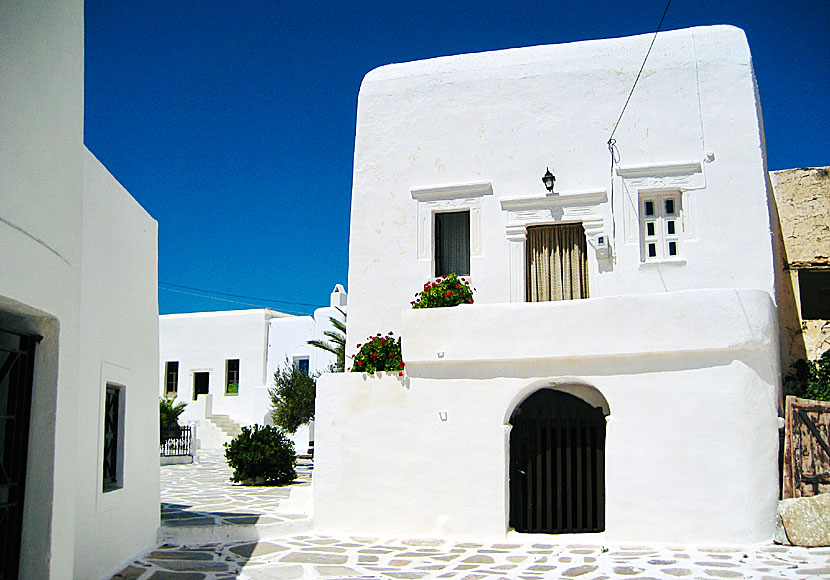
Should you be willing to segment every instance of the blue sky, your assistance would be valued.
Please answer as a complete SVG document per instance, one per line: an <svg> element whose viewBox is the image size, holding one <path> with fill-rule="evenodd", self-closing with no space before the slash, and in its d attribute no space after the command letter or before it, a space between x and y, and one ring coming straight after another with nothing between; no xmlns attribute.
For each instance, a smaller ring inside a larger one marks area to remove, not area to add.
<svg viewBox="0 0 830 580"><path fill-rule="evenodd" d="M327 302L334 283L347 283L348 237L356 100L361 80L368 71L381 65L453 54L654 32L665 7L665 1L593 2L433 2L323 2L148 0L87 0L85 21L85 144L159 223L159 307L161 313L264 307L304 314ZM830 164L830 74L830 1L673 0L662 29L728 23L746 30L761 94L770 170Z"/></svg>

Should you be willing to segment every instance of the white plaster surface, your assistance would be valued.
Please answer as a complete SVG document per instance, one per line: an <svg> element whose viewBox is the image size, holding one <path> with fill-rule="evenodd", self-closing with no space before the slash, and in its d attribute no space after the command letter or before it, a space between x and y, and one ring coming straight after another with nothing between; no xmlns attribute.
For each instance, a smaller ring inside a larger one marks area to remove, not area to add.
<svg viewBox="0 0 830 580"><path fill-rule="evenodd" d="M165 363L169 361L179 361L179 376L176 400L188 404L179 422L196 424L200 444L203 448L220 449L228 437L205 419L210 415L226 415L240 425L271 424L269 390L274 384L274 372L285 363L286 358L293 364L297 358L308 358L310 373L324 372L334 361L334 355L308 345L307 341L313 339L329 341L323 333L332 328L329 317L343 318L336 308L346 309L347 294L339 283L330 295L330 306L316 309L313 316L294 316L268 309L172 314L160 316L159 394L164 397L166 385ZM225 378L226 360L240 359L239 392L231 395L225 392ZM201 396L194 398L194 372L209 372L209 397ZM298 453L304 453L309 449L310 433L307 425L299 428L291 437Z"/></svg>
<svg viewBox="0 0 830 580"><path fill-rule="evenodd" d="M0 151L0 326L44 336L37 347L24 504L20 578L57 579L104 577L132 554L151 546L158 524L157 406L155 384L157 349L156 269L156 224L83 146L83 4L78 0L40 5L12 0L0 3L0 122L3 146ZM108 379L126 385L124 488L105 495L101 490L103 415L103 387Z"/></svg>
<svg viewBox="0 0 830 580"><path fill-rule="evenodd" d="M758 97L746 37L738 28L717 26L660 33L615 138L620 160L611 177L607 143L652 35L465 55L381 67L365 76L358 100L350 242L348 354L368 335L392 331L402 336L406 378L327 375L318 381L315 472L315 525L321 532L445 537L482 535L504 538L508 525L509 414L523 399L539 388L565 388L604 408L607 414L606 465L606 530L591 541L755 542L772 538L777 494L777 413L781 396L772 231ZM588 243L589 299L556 303L524 304L525 238L529 225L582 222ZM426 281L433 277L432 212L457 210L471 211L471 274L476 304L438 310L405 310ZM638 212L640 194L681 193L680 254L673 260L642 262ZM540 180L546 166L556 174L556 196L548 196ZM598 241L611 239L609 258Z"/></svg>
<svg viewBox="0 0 830 580"><path fill-rule="evenodd" d="M463 55L385 66L370 72L362 83L358 101L350 243L350 279L349 355L363 338L376 332L401 331L400 311L433 275L431 240L420 255L417 243L419 206L431 203L443 185L447 192L441 211L472 206L456 192L483 183L491 184L492 194L468 198L480 204L481 251L471 256L471 278L476 288L476 305L511 302L511 287L524 288L524 245L509 240L509 226L587 220L586 228L611 238L615 260L598 260L594 250L588 252L590 297L712 288L758 288L774 295L773 261L759 110L749 51L743 31L729 26L716 26L659 33L645 71L615 136L623 170L610 180L607 142L652 35ZM680 261L641 265L636 207L639 191L681 190L684 215ZM535 209L517 216L501 207L501 200L511 198L545 199L541 176L548 165L557 176L556 190L561 198L584 192L605 192L607 201L575 211ZM432 200L418 202L412 192L429 190ZM713 162L705 162L708 152L715 153Z"/></svg>

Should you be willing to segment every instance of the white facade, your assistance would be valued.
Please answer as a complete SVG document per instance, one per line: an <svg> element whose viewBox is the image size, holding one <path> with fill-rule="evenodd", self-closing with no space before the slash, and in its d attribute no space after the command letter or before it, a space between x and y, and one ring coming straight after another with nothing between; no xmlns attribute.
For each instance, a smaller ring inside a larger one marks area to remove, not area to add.
<svg viewBox="0 0 830 580"><path fill-rule="evenodd" d="M159 373L159 394L188 404L179 423L197 423L197 438L203 447L219 448L227 439L207 417L225 415L240 425L271 424L269 388L274 387L274 373L287 359L295 365L307 360L309 373L324 372L334 361L334 355L306 344L311 339L328 340L323 333L331 328L330 317L343 319L337 308L345 310L347 295L339 283L330 296L330 306L316 309L313 316L294 316L266 309L171 314L159 316L160 348ZM308 426L303 426L292 437L298 452L305 453L309 443ZM167 383L171 363L176 363L178 376L175 392ZM207 393L197 394L197 382L207 378ZM228 384L235 377L238 382L238 392L229 392ZM238 375L229 375L228 371L234 363L228 361L238 361Z"/></svg>
<svg viewBox="0 0 830 580"><path fill-rule="evenodd" d="M742 30L720 26L660 33L615 137L619 156L612 177L607 143L652 37L644 36L457 56L382 67L367 74L359 95L350 243L349 354L366 335L391 331L402 336L407 379L328 375L318 382L314 520L321 531L376 534L503 536L508 530L511 413L531 394L541 388L564 390L603 410L606 420L603 538L619 541L758 542L772 538L777 494L777 411L780 394L774 260L760 111L748 47ZM528 227L581 223L587 248L588 300L525 303ZM475 304L436 310L407 310L415 293L436 274L435 214L449 211L469 211L469 276L476 289ZM650 249L645 202L672 198L672 226L658 211L660 240ZM358 486L371 465L384 464L369 491ZM548 195L540 179L548 165L556 176L555 195Z"/></svg>
<svg viewBox="0 0 830 580"><path fill-rule="evenodd" d="M107 578L125 561L154 544L159 523L158 431L155 379L158 334L156 288L157 224L83 146L83 4L79 1L34 6L14 1L0 4L0 143L0 244L3 266L0 270L0 329L43 337L36 346L22 522L19 578ZM105 400L108 384L120 390L119 425L116 435L118 475L108 491L103 491Z"/></svg>

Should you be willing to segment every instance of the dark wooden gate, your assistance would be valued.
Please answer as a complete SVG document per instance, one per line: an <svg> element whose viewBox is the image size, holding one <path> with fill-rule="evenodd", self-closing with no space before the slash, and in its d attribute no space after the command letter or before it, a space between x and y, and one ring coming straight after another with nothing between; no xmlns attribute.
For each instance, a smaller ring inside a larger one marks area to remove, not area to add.
<svg viewBox="0 0 830 580"><path fill-rule="evenodd" d="M604 470L605 419L601 408L595 408L577 397L560 391L542 389L527 398L511 415L510 456L510 524L517 532L559 533L599 532L604 530L605 501Z"/></svg>
<svg viewBox="0 0 830 580"><path fill-rule="evenodd" d="M0 580L12 580L18 577L28 442L36 338L0 330Z"/></svg>
<svg viewBox="0 0 830 580"><path fill-rule="evenodd" d="M811 496L830 492L830 403L804 399L788 396L786 400L786 414L785 439L783 457L783 487L782 496L786 498Z"/></svg>

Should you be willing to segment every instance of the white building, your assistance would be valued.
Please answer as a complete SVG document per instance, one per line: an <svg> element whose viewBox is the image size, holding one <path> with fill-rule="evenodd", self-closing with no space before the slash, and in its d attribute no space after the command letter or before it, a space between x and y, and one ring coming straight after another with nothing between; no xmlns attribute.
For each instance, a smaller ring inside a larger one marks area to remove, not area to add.
<svg viewBox="0 0 830 580"><path fill-rule="evenodd" d="M348 353L367 335L392 331L402 336L407 376L326 375L318 381L314 524L324 532L443 537L531 532L589 534L590 541L752 542L772 539L777 497L777 439L780 380L775 288L776 276L760 108L748 45L741 29L719 26L660 33L615 136L618 158L613 168L607 143L651 41L652 35L465 55L381 67L365 76L358 100L350 243ZM426 281L452 271L468 275L477 289L474 305L410 311L409 303ZM540 179L548 166L557 178L550 195Z"/></svg>
<svg viewBox="0 0 830 580"><path fill-rule="evenodd" d="M329 341L323 333L331 328L330 317L342 319L339 309L345 311L347 295L341 284L337 284L330 296L330 306L314 310L314 316L295 316L266 309L171 314L159 316L160 349L159 394L187 404L179 423L195 423L200 444L203 448L219 448L239 431L240 425L271 424L269 388L274 387L274 373L287 360L312 374L325 371L334 361L334 355L306 344L311 339ZM314 437L304 425L292 436L298 453L305 453Z"/></svg>
<svg viewBox="0 0 830 580"><path fill-rule="evenodd" d="M156 291L157 224L83 145L83 3L79 0L34 4L13 0L0 3L0 189L0 399L4 436L0 445L2 511L0 575L4 578L57 579L109 577L123 562L154 544L159 523L158 432L156 381L158 328Z"/></svg>

